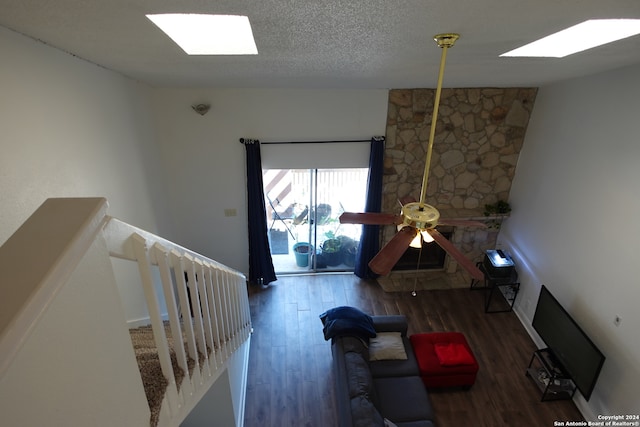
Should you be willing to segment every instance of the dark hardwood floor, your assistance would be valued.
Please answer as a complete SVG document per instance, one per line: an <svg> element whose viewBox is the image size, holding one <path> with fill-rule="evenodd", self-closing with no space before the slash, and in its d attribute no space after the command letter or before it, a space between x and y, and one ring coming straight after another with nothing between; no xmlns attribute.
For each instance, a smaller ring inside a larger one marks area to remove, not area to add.
<svg viewBox="0 0 640 427"><path fill-rule="evenodd" d="M536 347L514 313L484 314L482 292L463 289L420 291L415 298L408 292L386 293L373 281L364 281L349 273L348 275L284 276L264 289L251 288L250 303L254 331L251 343L245 418L245 427L263 426L336 426L333 377L330 344L324 340L319 315L327 309L342 305L351 305L371 314L405 314L409 319L409 334L433 331L458 331L464 333L480 365L476 383L470 390L445 390L429 392L436 417L436 425L440 427L481 426L553 426L555 421L575 421L584 419L571 401L540 402L540 391L524 373Z"/></svg>

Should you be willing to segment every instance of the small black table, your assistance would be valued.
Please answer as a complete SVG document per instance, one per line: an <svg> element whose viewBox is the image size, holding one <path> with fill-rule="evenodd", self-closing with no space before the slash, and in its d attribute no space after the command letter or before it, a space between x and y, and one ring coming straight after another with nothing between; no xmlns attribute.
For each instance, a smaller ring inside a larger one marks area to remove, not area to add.
<svg viewBox="0 0 640 427"><path fill-rule="evenodd" d="M492 276L486 270L482 261L475 264L484 275L484 280L471 279L470 290L485 290L485 299L484 304L486 313L495 313L512 311L515 300L520 288L517 271L513 268L508 276ZM494 295L496 292L502 295L505 303L498 304L502 307L496 309L491 309L492 301L495 302Z"/></svg>

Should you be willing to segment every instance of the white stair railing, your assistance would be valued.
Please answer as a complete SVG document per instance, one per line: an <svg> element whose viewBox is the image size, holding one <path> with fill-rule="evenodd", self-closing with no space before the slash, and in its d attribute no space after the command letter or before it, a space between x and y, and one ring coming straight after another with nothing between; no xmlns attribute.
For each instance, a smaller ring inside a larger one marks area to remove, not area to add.
<svg viewBox="0 0 640 427"><path fill-rule="evenodd" d="M246 281L243 274L167 240L106 215L107 200L99 198L48 199L0 249L0 396L0 412L6 425L84 425L107 426L117 425L148 426L150 422L162 426L179 426L232 363L237 380L235 388L242 390L241 396L233 396L236 425L241 427L244 416L244 397L251 327ZM147 405L127 325L110 256L137 263L162 372L168 384L167 389L155 419ZM170 346L174 350L177 364L186 374L178 385L171 361ZM169 344L164 323L169 323L173 343ZM195 366L189 370L190 358Z"/></svg>
<svg viewBox="0 0 640 427"><path fill-rule="evenodd" d="M111 256L137 262L162 370L168 384L162 407L161 419L183 419L224 371L229 359L250 336L251 326L246 280L244 275L226 266L152 234L131 226L116 219L111 219L104 230ZM177 384L171 362L169 345L165 332L164 317L168 319L178 366L186 373L181 384ZM162 313L161 304L157 296L153 270L157 266L167 311L166 316ZM187 357L193 361L195 368L189 372Z"/></svg>

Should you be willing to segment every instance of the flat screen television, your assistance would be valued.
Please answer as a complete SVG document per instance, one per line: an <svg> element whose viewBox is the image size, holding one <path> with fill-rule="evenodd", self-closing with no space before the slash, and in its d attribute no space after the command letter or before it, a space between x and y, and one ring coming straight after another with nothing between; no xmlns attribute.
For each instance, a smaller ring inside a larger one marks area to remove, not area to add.
<svg viewBox="0 0 640 427"><path fill-rule="evenodd" d="M542 285L532 324L534 328L545 343L555 358L570 376L585 399L589 400L606 357L601 352L544 285Z"/></svg>

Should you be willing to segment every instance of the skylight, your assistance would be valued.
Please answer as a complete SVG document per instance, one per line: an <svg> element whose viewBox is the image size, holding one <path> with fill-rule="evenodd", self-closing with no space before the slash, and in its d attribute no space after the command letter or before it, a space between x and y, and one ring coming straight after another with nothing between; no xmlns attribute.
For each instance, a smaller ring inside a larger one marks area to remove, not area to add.
<svg viewBox="0 0 640 427"><path fill-rule="evenodd" d="M560 58L598 46L640 34L640 19L595 19L585 21L581 23L500 55L502 57L555 57Z"/></svg>
<svg viewBox="0 0 640 427"><path fill-rule="evenodd" d="M258 53L248 16L228 15L184 14L151 14L146 16L165 33L189 55L252 55Z"/></svg>

